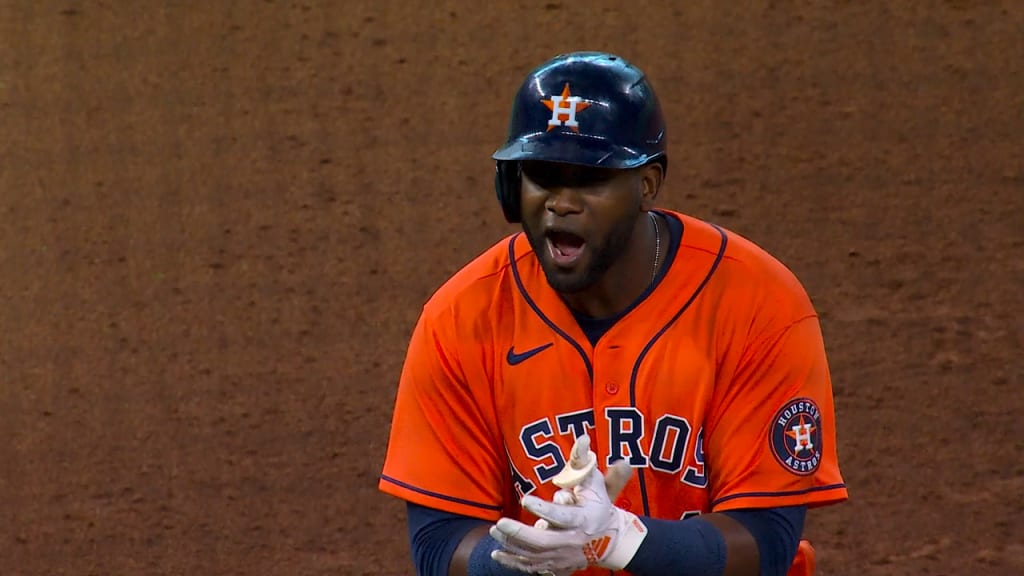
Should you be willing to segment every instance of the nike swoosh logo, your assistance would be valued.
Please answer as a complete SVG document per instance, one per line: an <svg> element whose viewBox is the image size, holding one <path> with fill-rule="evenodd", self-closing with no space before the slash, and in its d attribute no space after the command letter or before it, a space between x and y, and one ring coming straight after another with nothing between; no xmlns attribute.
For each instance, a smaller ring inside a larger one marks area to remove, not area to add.
<svg viewBox="0 0 1024 576"><path fill-rule="evenodd" d="M541 352L554 345L553 342L549 342L549 343L533 348L521 353L516 353L514 350L514 346L509 348L506 359L509 365L515 365L519 364Z"/></svg>

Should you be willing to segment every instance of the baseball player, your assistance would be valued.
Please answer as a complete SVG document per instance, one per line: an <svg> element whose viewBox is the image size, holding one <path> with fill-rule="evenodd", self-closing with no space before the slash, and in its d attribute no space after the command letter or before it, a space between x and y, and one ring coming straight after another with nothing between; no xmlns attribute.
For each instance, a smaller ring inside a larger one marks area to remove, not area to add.
<svg viewBox="0 0 1024 576"><path fill-rule="evenodd" d="M523 228L489 248L449 279L425 304L412 335L400 380L380 490L406 501L412 554L419 575L601 574L755 576L813 573L813 548L801 537L807 510L848 499L838 465L831 383L818 318L802 285L786 267L750 241L730 231L679 212L654 207L667 172L666 127L655 91L641 70L613 54L584 52L558 56L528 73L514 99L507 142L496 152L496 192L505 217Z"/></svg>

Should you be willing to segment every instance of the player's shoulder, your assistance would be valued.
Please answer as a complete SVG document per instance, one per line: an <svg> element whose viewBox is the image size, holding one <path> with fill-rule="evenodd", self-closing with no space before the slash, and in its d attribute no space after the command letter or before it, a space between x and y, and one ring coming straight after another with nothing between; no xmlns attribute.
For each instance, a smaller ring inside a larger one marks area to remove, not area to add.
<svg viewBox="0 0 1024 576"><path fill-rule="evenodd" d="M500 239L461 267L437 288L424 304L424 314L431 316L456 312L461 316L481 314L489 307L507 279L512 259L520 255L510 253L510 245L514 245L516 234L511 234Z"/></svg>
<svg viewBox="0 0 1024 576"><path fill-rule="evenodd" d="M809 298L805 287L794 271L779 258L757 243L741 233L721 225L692 216L675 212L685 226L681 249L714 254L717 261L714 279L719 285L727 287L731 291L751 294L755 293L780 301L788 301L797 306L809 306Z"/></svg>

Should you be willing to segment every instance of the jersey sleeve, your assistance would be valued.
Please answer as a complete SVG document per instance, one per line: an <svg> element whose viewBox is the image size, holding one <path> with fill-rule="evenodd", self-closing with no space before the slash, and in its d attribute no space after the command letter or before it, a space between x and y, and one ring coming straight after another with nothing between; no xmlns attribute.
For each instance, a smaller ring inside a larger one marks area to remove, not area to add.
<svg viewBox="0 0 1024 576"><path fill-rule="evenodd" d="M411 337L400 378L383 470L378 486L383 492L414 503L458 514L489 520L499 519L504 491L507 462L498 457L505 453L498 437L489 386L471 386L466 377L460 352L467 347L465 331L456 330L451 311L430 312L424 308Z"/></svg>
<svg viewBox="0 0 1024 576"><path fill-rule="evenodd" d="M720 382L709 415L713 425L706 440L713 511L798 505L815 507L846 500L847 492L838 467L832 386L818 319L815 314L807 314L796 321L753 338L744 346L735 370L727 382Z"/></svg>

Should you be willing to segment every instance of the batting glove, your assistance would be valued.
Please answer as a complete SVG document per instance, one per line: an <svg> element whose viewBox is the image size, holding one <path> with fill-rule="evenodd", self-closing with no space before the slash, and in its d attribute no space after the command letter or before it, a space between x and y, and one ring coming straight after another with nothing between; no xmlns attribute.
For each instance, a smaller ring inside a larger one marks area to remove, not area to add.
<svg viewBox="0 0 1024 576"><path fill-rule="evenodd" d="M502 518L491 528L490 533L505 549L492 552L492 558L506 567L528 573L549 572L560 574L584 569L591 565L612 570L621 570L631 561L647 534L647 528L635 515L613 505L604 475L595 467L571 492L564 490L555 496L555 503L532 496L525 496L522 501L522 506L546 524L531 526L509 518ZM623 468L616 467L610 475L617 477L611 484L617 484ZM577 450L573 449L573 458L577 458Z"/></svg>

